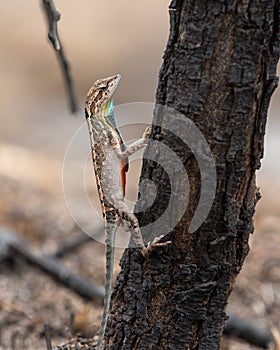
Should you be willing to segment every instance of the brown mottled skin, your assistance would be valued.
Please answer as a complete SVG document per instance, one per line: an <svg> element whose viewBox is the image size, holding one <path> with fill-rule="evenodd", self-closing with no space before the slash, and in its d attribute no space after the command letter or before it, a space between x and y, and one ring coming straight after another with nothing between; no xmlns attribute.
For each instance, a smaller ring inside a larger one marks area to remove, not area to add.
<svg viewBox="0 0 280 350"><path fill-rule="evenodd" d="M145 132L142 139L138 140L129 146L125 147L121 136L116 126L114 119L112 98L120 80L120 75L116 75L105 79L97 80L90 89L88 93L85 107L85 111L90 137L93 163L98 191L100 199L105 226L106 238L106 270L105 293L103 317L97 346L97 350L103 349L103 341L105 333L109 311L112 287L115 236L117 228L122 224L131 232L133 242L136 247L144 249L143 241L137 219L134 214L130 212L124 200L125 172L128 168L128 157L147 144L147 140L149 135L149 127Z"/></svg>

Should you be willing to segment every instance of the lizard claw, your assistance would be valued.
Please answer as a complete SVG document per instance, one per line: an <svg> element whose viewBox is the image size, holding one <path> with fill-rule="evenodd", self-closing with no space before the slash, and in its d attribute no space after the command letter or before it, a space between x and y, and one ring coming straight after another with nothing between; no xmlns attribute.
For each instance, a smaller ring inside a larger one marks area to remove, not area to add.
<svg viewBox="0 0 280 350"><path fill-rule="evenodd" d="M152 130L150 126L148 126L145 131L143 135L144 140L145 139L148 139L150 137L151 133Z"/></svg>

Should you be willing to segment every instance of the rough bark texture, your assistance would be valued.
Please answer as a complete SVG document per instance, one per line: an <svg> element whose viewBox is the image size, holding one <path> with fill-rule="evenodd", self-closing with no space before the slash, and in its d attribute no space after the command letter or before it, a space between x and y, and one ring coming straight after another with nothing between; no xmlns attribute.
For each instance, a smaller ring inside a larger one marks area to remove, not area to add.
<svg viewBox="0 0 280 350"><path fill-rule="evenodd" d="M188 209L180 222L163 240L171 240L173 244L151 248L145 259L138 250L126 250L121 263L122 270L118 277L113 295L111 311L106 340L106 349L210 349L218 349L226 315L225 308L235 279L241 268L249 249L248 240L253 230L252 218L256 202L259 197L255 182L255 172L260 166L260 160L263 155L263 145L268 105L272 94L277 84L275 73L279 50L279 0L250 0L214 1L179 0L172 2L170 7L171 29L163 64L160 72L157 99L158 104L170 106L194 121L206 138L216 162L217 182L216 196L211 210L204 224L193 233L189 233L188 227L198 202L201 178L196 160L188 147L184 147L160 127L154 128L152 137L162 141L180 155L188 172L190 188ZM169 181L163 169L153 162L144 161L141 179L151 179L157 184L158 196L150 210L139 215L140 224L144 225L153 220L163 212L168 196ZM160 108L156 108L154 118L163 125L167 116Z"/></svg>

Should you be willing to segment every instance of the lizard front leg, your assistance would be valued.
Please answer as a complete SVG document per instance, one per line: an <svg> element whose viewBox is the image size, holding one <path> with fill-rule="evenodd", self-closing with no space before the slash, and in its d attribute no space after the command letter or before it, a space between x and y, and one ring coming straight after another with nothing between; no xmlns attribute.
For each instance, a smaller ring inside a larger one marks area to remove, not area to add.
<svg viewBox="0 0 280 350"><path fill-rule="evenodd" d="M113 138L112 137L111 144L111 145L116 155L119 159L123 159L127 158L136 152L143 147L147 145L149 136L151 131L150 127L147 127L144 133L142 138L134 142L128 146L127 145L125 150L121 150L121 149L118 142Z"/></svg>
<svg viewBox="0 0 280 350"><path fill-rule="evenodd" d="M145 247L138 222L137 218L134 214L130 212L124 200L119 198L118 199L111 197L110 199L114 208L118 210L120 217L124 220L130 225L129 229L131 232L132 238L136 246L141 248ZM124 159L128 157L136 152L143 147L148 143L148 140L151 130L148 126L144 133L142 138L127 146L125 150L121 149L119 144L113 136L111 139L111 145L117 158ZM125 226L127 225L123 224L124 229L127 230Z"/></svg>

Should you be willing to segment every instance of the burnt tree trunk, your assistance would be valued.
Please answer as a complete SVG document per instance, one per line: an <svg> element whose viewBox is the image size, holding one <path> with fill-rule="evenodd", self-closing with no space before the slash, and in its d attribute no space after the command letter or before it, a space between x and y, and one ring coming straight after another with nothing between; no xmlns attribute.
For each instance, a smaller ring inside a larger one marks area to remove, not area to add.
<svg viewBox="0 0 280 350"><path fill-rule="evenodd" d="M270 99L277 83L275 74L279 51L279 0L250 0L214 1L177 0L170 4L170 34L159 78L157 93L157 103L175 109L194 122L206 139L214 158L217 177L215 197L209 214L203 224L193 232L189 229L192 218L197 208L201 191L201 170L193 150L165 129L169 116L164 107L156 106L154 116L155 125L151 138L171 148L180 157L188 174L189 193L180 193L183 202L189 196L187 209L179 223L161 241L171 241L171 244L151 247L144 258L137 249L126 249L121 264L122 269L118 277L114 291L106 338L106 349L211 349L218 349L226 317L225 308L235 279L249 250L248 239L253 230L252 218L259 195L256 187L255 174L263 154L263 146L267 113ZM170 182L181 182L175 168L172 180L168 177L163 167L157 165L155 161L144 160L141 179L150 179L157 185L157 198L150 208L138 215L141 227L158 219L164 212L172 190ZM161 152L152 141L144 154ZM141 193L145 192L150 184L140 185Z"/></svg>

